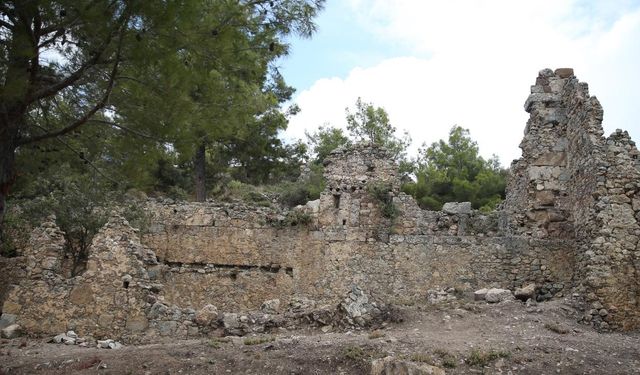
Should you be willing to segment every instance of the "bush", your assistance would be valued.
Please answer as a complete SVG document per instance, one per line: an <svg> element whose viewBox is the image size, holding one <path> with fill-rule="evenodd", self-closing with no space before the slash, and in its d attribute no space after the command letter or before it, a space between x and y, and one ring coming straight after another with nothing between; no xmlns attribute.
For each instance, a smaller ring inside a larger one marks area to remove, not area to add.
<svg viewBox="0 0 640 375"><path fill-rule="evenodd" d="M380 183L370 183L367 187L368 192L379 202L382 215L387 218L393 220L400 214L400 212L393 202L393 196L391 193L391 188L388 184Z"/></svg>
<svg viewBox="0 0 640 375"><path fill-rule="evenodd" d="M304 205L309 201L318 199L325 186L323 174L323 167L320 165L312 164L309 168L309 173L307 177L294 182L284 182L280 184L272 186L271 191L278 196L278 201L283 205L291 208L300 205Z"/></svg>
<svg viewBox="0 0 640 375"><path fill-rule="evenodd" d="M113 186L95 175L73 173L67 165L61 165L49 175L36 178L22 190L15 200L10 201L12 205L18 207L15 211L17 216L14 220L21 222L22 233L28 233L30 229L38 226L48 217L55 216L55 222L64 234L65 242L65 252L64 257L68 263L71 277L83 272L88 254L88 250L94 237L107 221L111 213L115 209L130 222L132 226L145 230L148 226L148 219L141 203L130 196L113 189ZM16 241L15 235L11 241Z"/></svg>
<svg viewBox="0 0 640 375"><path fill-rule="evenodd" d="M478 349L473 349L470 354L466 359L467 364L471 366L478 366L482 367L486 365L490 362L496 359L501 358L508 358L510 355L510 353L505 351L499 351L493 350L485 351Z"/></svg>

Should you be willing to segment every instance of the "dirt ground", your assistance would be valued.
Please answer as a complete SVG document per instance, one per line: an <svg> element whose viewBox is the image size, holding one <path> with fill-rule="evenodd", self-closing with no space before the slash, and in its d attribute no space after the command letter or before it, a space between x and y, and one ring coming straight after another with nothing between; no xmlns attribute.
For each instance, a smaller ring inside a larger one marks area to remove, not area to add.
<svg viewBox="0 0 640 375"><path fill-rule="evenodd" d="M419 364L426 363L442 368L449 374L640 374L640 333L598 333L590 327L576 323L577 312L560 299L528 307L521 302L512 301L491 305L481 302L458 303L446 306L420 305L402 307L403 323L391 323L376 331L358 330L325 333L318 329L274 332L270 335L250 337L216 337L168 342L139 346L126 346L118 350L88 348L48 343L46 339L25 339L3 340L0 344L0 375L11 374L326 374L370 374L372 360L388 356Z"/></svg>

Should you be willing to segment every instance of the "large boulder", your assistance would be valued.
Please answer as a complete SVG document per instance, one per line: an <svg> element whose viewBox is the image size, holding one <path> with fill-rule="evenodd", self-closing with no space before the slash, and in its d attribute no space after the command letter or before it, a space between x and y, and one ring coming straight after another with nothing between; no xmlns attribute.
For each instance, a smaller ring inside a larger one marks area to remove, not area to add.
<svg viewBox="0 0 640 375"><path fill-rule="evenodd" d="M535 299L536 285L532 283L520 288L516 288L515 293L514 291L515 298L520 299L518 300L526 301L529 299Z"/></svg>

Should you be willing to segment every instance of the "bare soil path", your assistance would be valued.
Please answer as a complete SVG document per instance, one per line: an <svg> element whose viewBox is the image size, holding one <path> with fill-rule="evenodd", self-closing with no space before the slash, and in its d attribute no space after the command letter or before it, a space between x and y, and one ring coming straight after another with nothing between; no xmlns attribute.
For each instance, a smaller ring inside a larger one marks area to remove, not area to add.
<svg viewBox="0 0 640 375"><path fill-rule="evenodd" d="M491 305L483 303L457 303L444 306L423 305L402 307L404 321L375 331L322 332L318 330L280 331L269 335L246 338L234 337L176 341L140 346L129 346L116 350L86 348L47 343L42 339L19 338L0 342L0 374L277 374L370 374L372 360L388 356L416 363L428 363L443 369L449 374L640 374L640 333L600 333L587 326L576 324L577 313L568 305L559 300L528 307L521 302L513 301Z"/></svg>

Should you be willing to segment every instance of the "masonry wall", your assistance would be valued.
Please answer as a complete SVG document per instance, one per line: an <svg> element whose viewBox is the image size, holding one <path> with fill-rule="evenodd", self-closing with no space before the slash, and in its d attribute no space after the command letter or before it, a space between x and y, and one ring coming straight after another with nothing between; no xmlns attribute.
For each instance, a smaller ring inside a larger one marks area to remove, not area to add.
<svg viewBox="0 0 640 375"><path fill-rule="evenodd" d="M504 206L511 220L510 224L514 231L544 238L575 238L576 269L574 277L577 291L584 293L591 307L584 316L584 320L603 328L633 329L639 327L640 317L639 293L640 285L638 239L640 233L638 223L640 203L637 196L640 179L637 148L626 132L618 130L608 138L603 137L603 110L597 99L589 95L588 84L578 81L571 69L541 70L524 108L530 115L521 146L524 156L513 164L507 199Z"/></svg>
<svg viewBox="0 0 640 375"><path fill-rule="evenodd" d="M62 257L64 238L53 222L35 230L23 254L24 266L16 271L15 285L4 288L3 320L18 322L30 332L53 335L72 328L82 335L118 337L128 341L144 341L157 336L196 337L211 329L198 316L207 316L214 305L220 313L257 311L265 301L278 299L283 307L307 299L317 305L335 306L356 285L377 301L404 303L423 299L429 289L454 287L462 292L484 287L516 288L534 281L540 301L578 291L590 303L583 320L602 328L637 329L640 319L639 253L640 181L638 150L625 132L619 131L608 138L602 137L602 108L568 69L541 71L524 106L530 115L521 146L524 156L513 163L505 202L499 211L486 215L460 205L446 211L422 211L413 199L401 192L397 168L385 150L370 144L335 150L325 162L326 188L319 199L291 210L234 203L182 203L149 200L146 208L152 219L149 231L142 236L116 214L93 240L85 273L71 278L65 276ZM395 212L384 209L392 202Z"/></svg>

